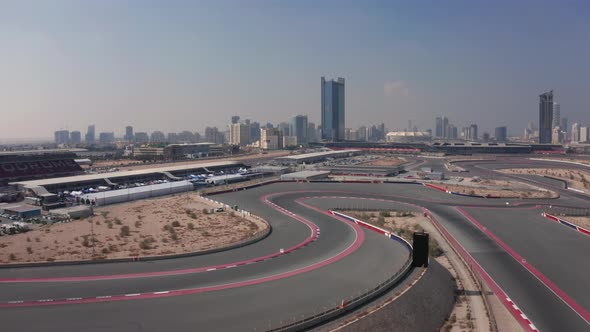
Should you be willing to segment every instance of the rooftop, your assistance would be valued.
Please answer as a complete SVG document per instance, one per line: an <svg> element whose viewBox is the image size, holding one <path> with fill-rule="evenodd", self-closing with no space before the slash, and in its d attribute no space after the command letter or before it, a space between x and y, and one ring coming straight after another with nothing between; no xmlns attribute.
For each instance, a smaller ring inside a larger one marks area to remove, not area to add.
<svg viewBox="0 0 590 332"><path fill-rule="evenodd" d="M358 152L361 150L352 149L347 149L349 150L326 151L309 153L296 155L292 155L281 157L275 158L278 160L292 160L294 161L299 160L303 160L308 158L327 157L336 155L340 155L350 153Z"/></svg>
<svg viewBox="0 0 590 332"><path fill-rule="evenodd" d="M55 178L36 180L16 182L10 184L20 185L29 188L49 185L80 182L87 182L101 180L107 178L129 177L154 173L169 172L180 171L203 168L237 165L241 163L237 161L224 161L222 162L200 163L188 164L155 168L144 169L129 171L123 171L97 174L93 174L65 177Z"/></svg>

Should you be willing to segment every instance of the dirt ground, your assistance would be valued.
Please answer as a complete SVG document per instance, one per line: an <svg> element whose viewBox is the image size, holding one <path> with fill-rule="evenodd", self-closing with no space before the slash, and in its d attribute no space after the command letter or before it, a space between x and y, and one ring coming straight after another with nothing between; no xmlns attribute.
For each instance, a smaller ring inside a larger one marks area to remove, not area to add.
<svg viewBox="0 0 590 332"><path fill-rule="evenodd" d="M479 292L479 290L467 269L459 258L433 226L428 218L419 213L407 211L390 211L386 213L379 211L341 211L341 212L390 231L401 236L411 242L411 238L414 231L427 231L430 235L430 254L449 271L456 280L458 292L455 305L448 321L440 330L457 332L464 331L489 331L489 318L482 297L467 296L463 293ZM503 324L511 327L504 331L520 330L509 321Z"/></svg>
<svg viewBox="0 0 590 332"><path fill-rule="evenodd" d="M369 166L398 166L402 164L407 162L407 160L403 158L391 157L384 157L379 159L366 162L358 164L358 165Z"/></svg>
<svg viewBox="0 0 590 332"><path fill-rule="evenodd" d="M193 193L189 193L96 208L92 217L67 223L39 226L26 233L0 237L0 263L35 262L119 258L123 257L165 255L198 251L222 247L249 238L269 227L266 223L252 217L244 218L238 212L228 211L212 213L208 211L217 207L214 203L209 202Z"/></svg>
<svg viewBox="0 0 590 332"><path fill-rule="evenodd" d="M475 180L474 178L465 178L464 181L459 184L451 184L443 182L435 183L438 186L445 188L445 190L466 194L494 197L511 198L553 198L558 197L558 194L552 191L539 189L531 187L519 182L513 181L496 180L488 179Z"/></svg>
<svg viewBox="0 0 590 332"><path fill-rule="evenodd" d="M504 173L515 174L522 174L539 175L543 176L545 175L555 177L567 181L568 186L581 190L588 191L590 190L590 172L581 170L573 169L562 168L558 169L546 168L524 168L522 169L504 169L499 171Z"/></svg>

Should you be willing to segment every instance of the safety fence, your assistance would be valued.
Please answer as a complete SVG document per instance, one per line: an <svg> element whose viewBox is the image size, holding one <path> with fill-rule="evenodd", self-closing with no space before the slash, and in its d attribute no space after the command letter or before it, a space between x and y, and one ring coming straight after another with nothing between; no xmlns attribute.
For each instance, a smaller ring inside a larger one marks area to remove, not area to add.
<svg viewBox="0 0 590 332"><path fill-rule="evenodd" d="M352 311L371 301L384 293L399 282L411 271L412 261L412 250L411 244L404 239L377 227L368 227L369 225L357 219L335 211L330 211L331 214L346 219L398 241L402 242L409 252L407 260L401 268L395 274L372 289L365 290L358 295L342 300L339 304L298 320L293 321L276 328L269 329L268 331L284 331L288 332L304 330L316 326Z"/></svg>

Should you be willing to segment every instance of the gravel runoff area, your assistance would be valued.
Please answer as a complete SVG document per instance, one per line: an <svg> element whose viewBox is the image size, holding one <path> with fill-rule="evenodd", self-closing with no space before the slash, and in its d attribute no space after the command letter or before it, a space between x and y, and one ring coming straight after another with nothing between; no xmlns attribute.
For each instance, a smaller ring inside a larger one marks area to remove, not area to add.
<svg viewBox="0 0 590 332"><path fill-rule="evenodd" d="M438 269L442 268L446 269L444 274L439 271L431 273L438 275L440 279L445 274L450 274L453 280L451 288L457 290L453 295L448 295L451 302L452 312L446 314L441 324L431 328L423 328L417 322L410 323L406 322L409 313L402 309L407 307L399 304L397 298L394 305L389 305L377 311L369 317L346 327L341 331L388 331L395 326L395 330L405 331L432 330L440 328L445 331L488 331L491 325L490 317L500 331L522 331L521 327L494 295L490 293L483 299L479 280L475 280L473 275L458 256L431 223L428 218L411 211L341 211L341 212L390 231L410 241L414 231L427 231L430 235L430 253L438 264L431 264L432 268ZM427 278L409 289L411 293L420 293L426 291L424 284L436 283L438 287L442 287L442 281L433 281ZM408 302L411 308L421 308L425 312L433 312L439 314L442 309L434 309L423 303L419 305ZM430 289L432 301L439 304L445 301L438 292L445 292L438 289L434 292ZM407 302L412 300L405 297L400 301ZM492 317L488 315L489 310L493 313ZM418 290L410 290L418 286Z"/></svg>
<svg viewBox="0 0 590 332"><path fill-rule="evenodd" d="M234 211L210 212L219 206L202 198L195 193L186 193L164 197L96 208L92 217L67 223L39 226L26 233L0 237L0 263L13 263L85 260L167 255L194 252L223 247L249 238L270 227L265 222L253 217L244 217Z"/></svg>
<svg viewBox="0 0 590 332"><path fill-rule="evenodd" d="M556 168L518 168L516 169L502 169L500 172L511 174L533 175L548 176L558 178L567 182L569 187L585 191L586 192L590 192L590 172L578 169Z"/></svg>
<svg viewBox="0 0 590 332"><path fill-rule="evenodd" d="M555 198L559 196L556 192L533 186L516 181L486 179L470 178L466 178L461 182L456 183L442 182L430 182L445 189L446 190L463 194L478 195L483 196L509 198Z"/></svg>

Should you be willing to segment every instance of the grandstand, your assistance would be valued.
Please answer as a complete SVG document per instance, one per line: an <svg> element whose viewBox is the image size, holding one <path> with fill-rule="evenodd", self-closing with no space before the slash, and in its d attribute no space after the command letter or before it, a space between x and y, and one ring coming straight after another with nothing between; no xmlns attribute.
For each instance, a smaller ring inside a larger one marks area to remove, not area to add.
<svg viewBox="0 0 590 332"><path fill-rule="evenodd" d="M49 177L57 177L77 175L83 173L83 169L74 161L77 157L74 151L66 150L35 150L31 151L7 152L0 152L0 186L4 186L9 182L48 178Z"/></svg>
<svg viewBox="0 0 590 332"><path fill-rule="evenodd" d="M57 178L53 178L25 181L16 181L10 183L28 194L39 197L44 194L51 193L56 194L67 191L80 191L90 188L107 187L110 189L126 188L135 183L141 183L158 180L177 181L187 177L192 174L214 174L221 171L234 170L246 167L241 163L234 161L220 161L222 162L201 163L187 164L130 171L124 171L96 174L90 174Z"/></svg>

